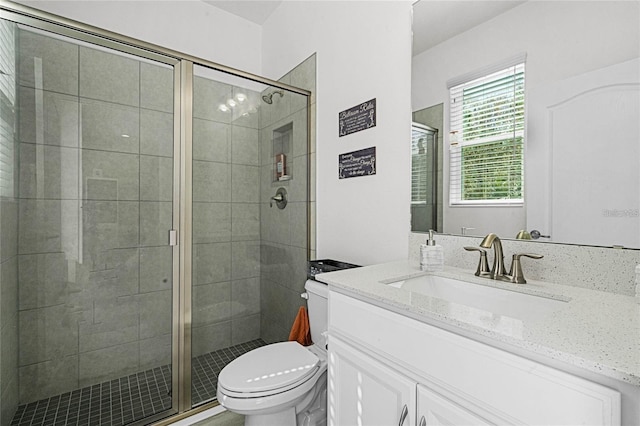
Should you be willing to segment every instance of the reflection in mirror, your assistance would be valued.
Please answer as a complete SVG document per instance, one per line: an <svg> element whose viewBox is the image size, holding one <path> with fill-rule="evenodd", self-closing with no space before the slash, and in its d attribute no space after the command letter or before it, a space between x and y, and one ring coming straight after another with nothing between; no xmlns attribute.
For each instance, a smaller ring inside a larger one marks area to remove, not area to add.
<svg viewBox="0 0 640 426"><path fill-rule="evenodd" d="M411 165L411 220L412 230L425 232L431 229L435 230L437 226L437 145L438 133L437 129L415 122L412 125Z"/></svg>
<svg viewBox="0 0 640 426"><path fill-rule="evenodd" d="M441 214L437 219L437 230L444 233L482 235L494 232L505 238L515 238L519 231L550 237L538 241L640 248L640 54L640 2L614 1L421 1L414 4L414 44L412 79L413 121L422 122L415 116L421 111L441 107L441 122L425 124L438 129L441 138L442 174L438 188L442 199ZM487 75L516 56L524 56L526 69L524 144L523 203L518 205L461 205L450 202L451 131L451 110L450 87ZM419 222L412 204L412 226Z"/></svg>
<svg viewBox="0 0 640 426"><path fill-rule="evenodd" d="M415 232L426 232L430 229L440 232L442 228L443 201L441 188L442 176L442 133L438 130L443 128L443 104L413 112L412 117L412 173L411 194L412 198L411 205L411 229ZM427 152L422 155L419 143L422 137L426 143L423 149ZM420 188L424 188L424 196L420 192ZM422 174L420 170L426 170Z"/></svg>

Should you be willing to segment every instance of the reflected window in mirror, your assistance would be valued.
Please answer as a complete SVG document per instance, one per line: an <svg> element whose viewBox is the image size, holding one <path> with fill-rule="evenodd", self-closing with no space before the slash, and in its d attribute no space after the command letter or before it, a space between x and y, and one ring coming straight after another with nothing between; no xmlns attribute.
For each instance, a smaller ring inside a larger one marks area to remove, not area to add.
<svg viewBox="0 0 640 426"><path fill-rule="evenodd" d="M462 78L450 85L450 132L449 136L450 156L450 205L511 205L523 203L524 169L524 133L525 117L524 113L525 97L524 93L525 75L524 61L496 71L488 73L480 77Z"/></svg>

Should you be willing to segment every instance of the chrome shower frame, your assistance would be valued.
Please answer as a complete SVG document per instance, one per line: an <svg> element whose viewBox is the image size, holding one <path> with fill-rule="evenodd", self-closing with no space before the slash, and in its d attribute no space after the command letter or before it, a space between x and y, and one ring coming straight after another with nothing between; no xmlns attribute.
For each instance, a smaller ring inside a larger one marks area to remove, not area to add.
<svg viewBox="0 0 640 426"><path fill-rule="evenodd" d="M307 261L311 253L311 217L311 122L311 92L306 90L194 56L160 46L5 0L0 0L0 18L39 29L170 65L174 70L174 125L173 230L178 232L178 244L173 246L172 381L172 407L170 411L154 415L134 424L145 424L168 425L178 420L219 405L215 400L192 409L191 384L192 262L192 126L193 68L197 65L277 88L270 96L278 92L283 96L283 90L307 96L307 236Z"/></svg>

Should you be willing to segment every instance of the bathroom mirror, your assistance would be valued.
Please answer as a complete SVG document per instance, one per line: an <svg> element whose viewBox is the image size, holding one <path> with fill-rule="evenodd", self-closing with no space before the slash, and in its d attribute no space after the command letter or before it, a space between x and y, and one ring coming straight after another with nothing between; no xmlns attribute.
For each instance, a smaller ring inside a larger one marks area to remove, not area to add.
<svg viewBox="0 0 640 426"><path fill-rule="evenodd" d="M533 241L640 248L640 39L640 1L445 1L422 0L414 4L412 84L413 121L438 129L440 153L437 213L437 232L483 236L492 231L504 238L515 238L519 231L539 231L541 237ZM452 81L479 76L514 57L525 57L525 95L524 202L501 205L451 205L449 199L450 163L449 90Z"/></svg>

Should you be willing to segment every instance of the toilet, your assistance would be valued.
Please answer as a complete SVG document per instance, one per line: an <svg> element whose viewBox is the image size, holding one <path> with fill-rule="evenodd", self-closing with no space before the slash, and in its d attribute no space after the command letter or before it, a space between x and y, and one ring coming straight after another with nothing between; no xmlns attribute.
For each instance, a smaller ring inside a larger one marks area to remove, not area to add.
<svg viewBox="0 0 640 426"><path fill-rule="evenodd" d="M270 344L253 350L235 359L223 368L218 377L217 397L220 404L230 411L245 415L245 426L294 426L298 425L311 426L325 426L327 421L327 361L326 344L328 287L324 284L316 281L308 280L305 285L311 334L313 345L305 347L294 341Z"/></svg>

